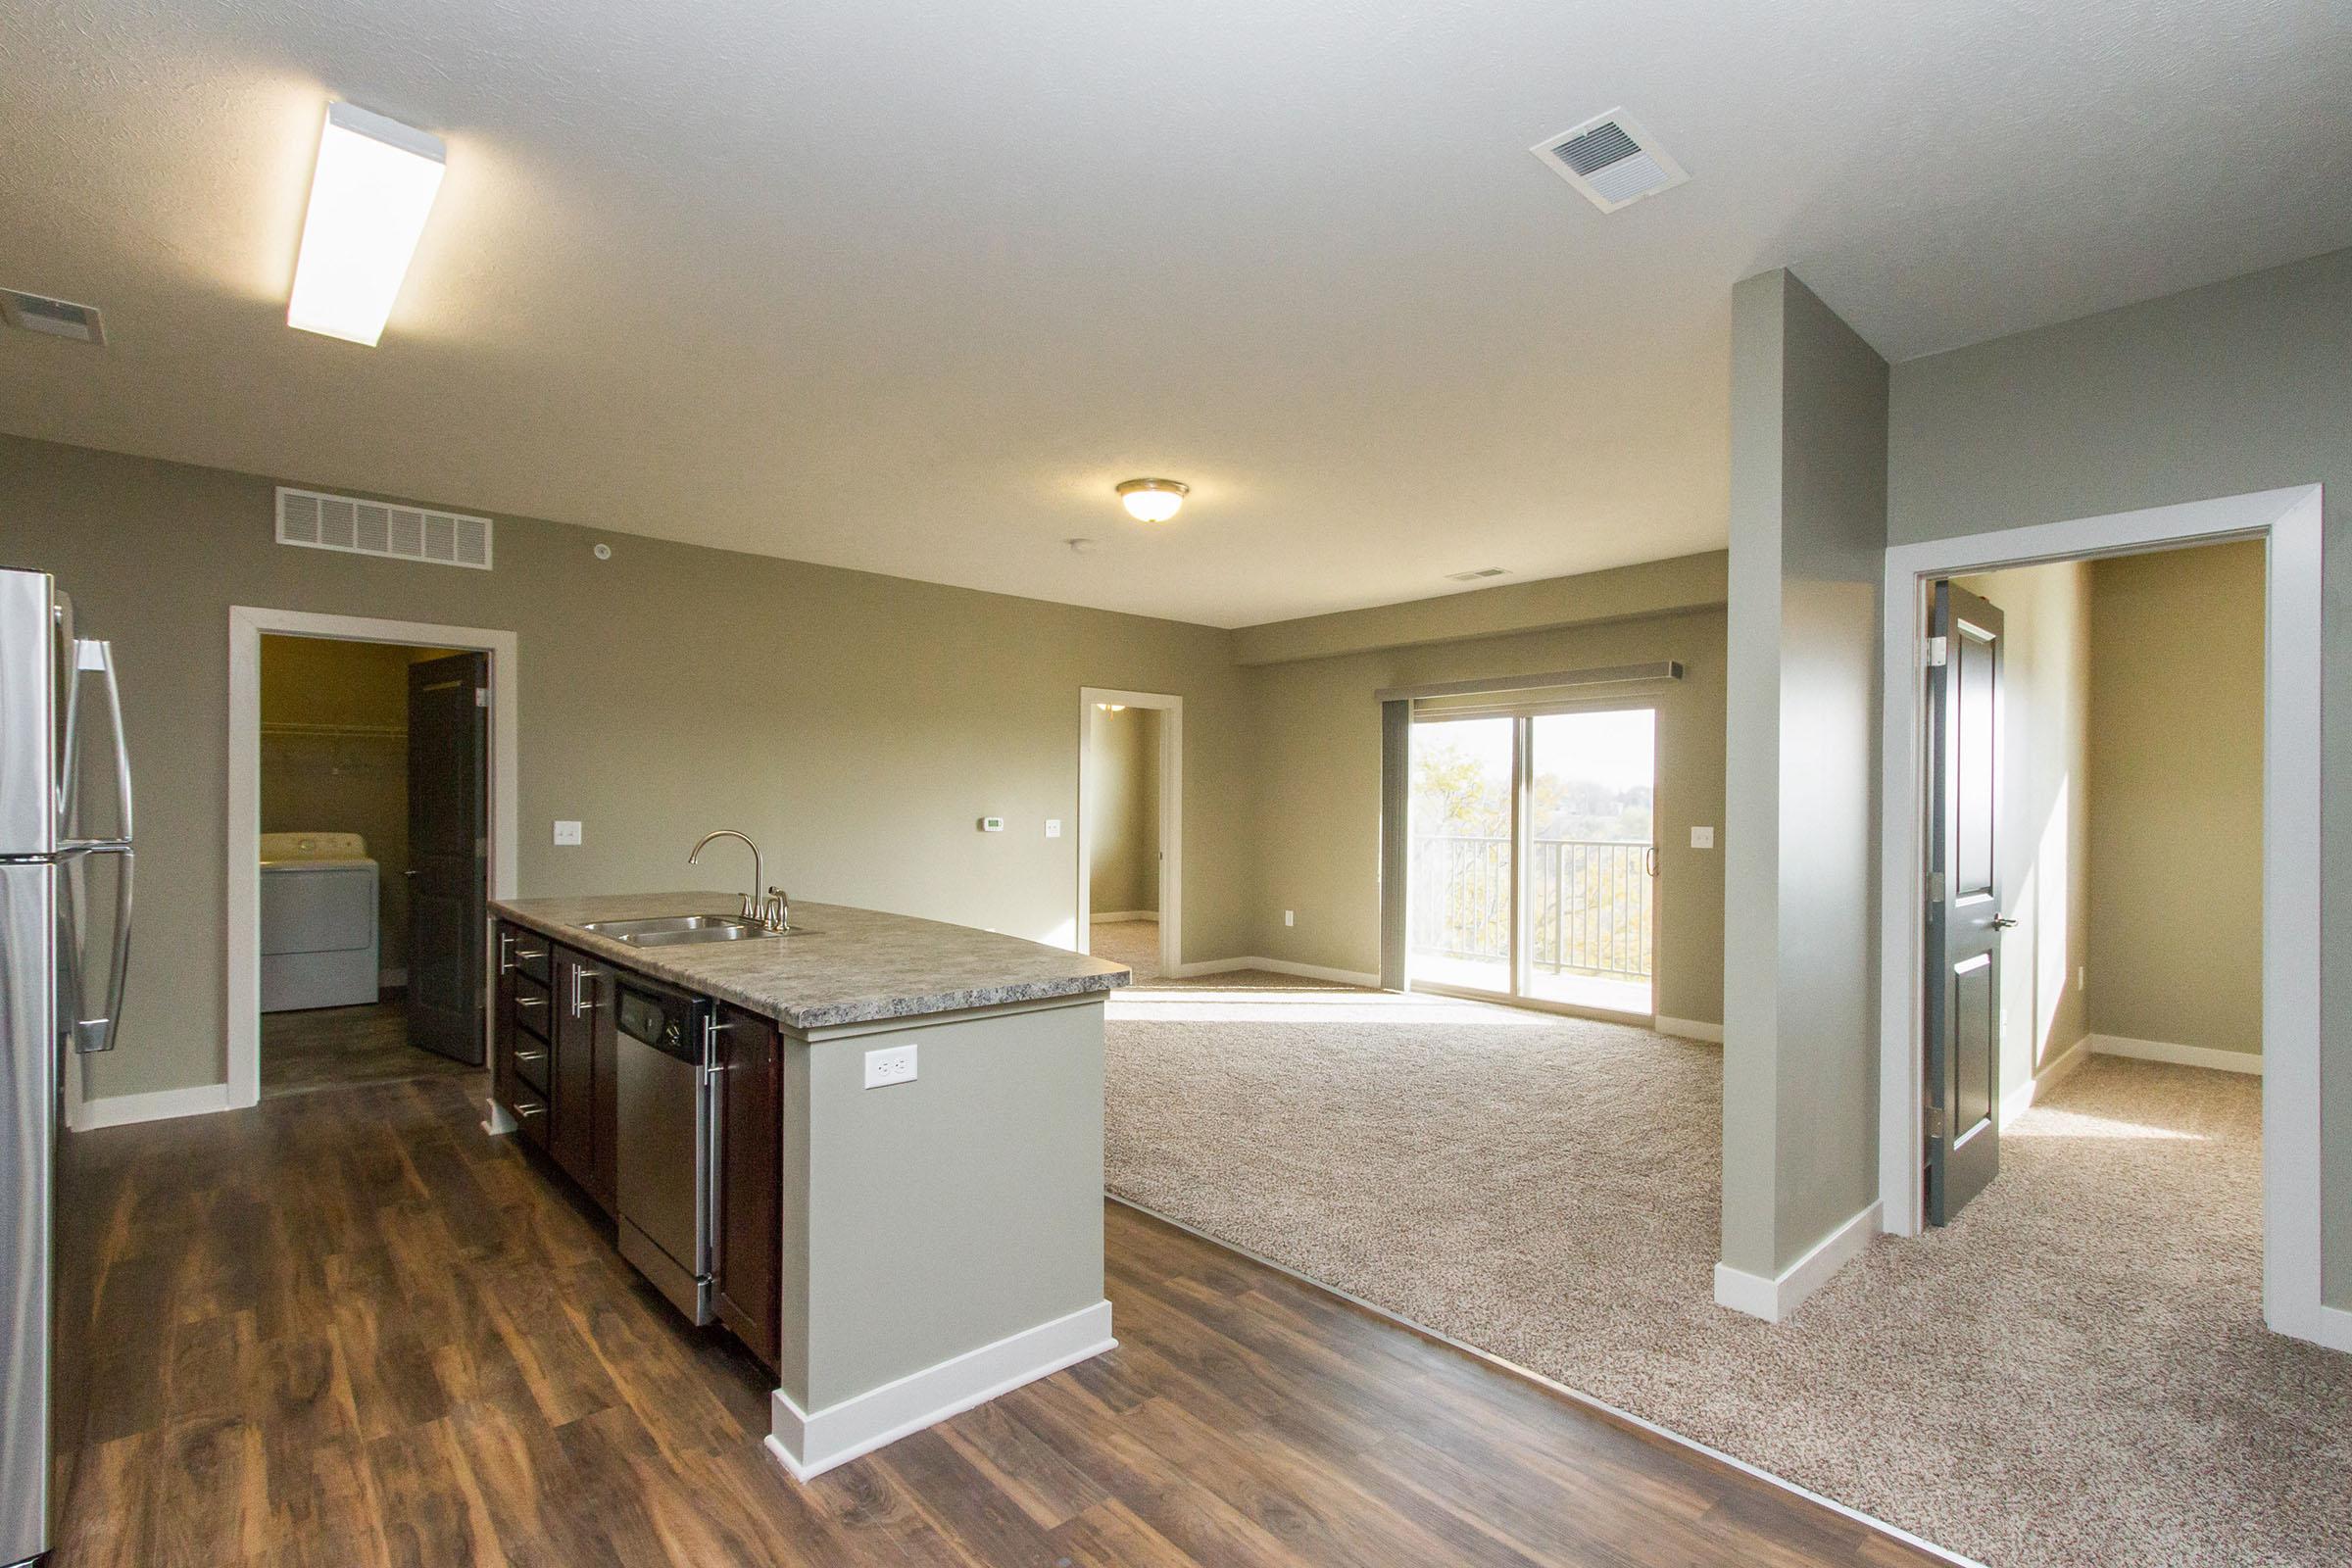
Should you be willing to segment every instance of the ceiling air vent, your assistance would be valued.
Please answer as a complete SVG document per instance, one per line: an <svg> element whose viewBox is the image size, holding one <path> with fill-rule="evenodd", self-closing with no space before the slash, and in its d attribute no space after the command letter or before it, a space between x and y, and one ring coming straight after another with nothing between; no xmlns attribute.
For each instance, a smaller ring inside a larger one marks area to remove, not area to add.
<svg viewBox="0 0 2352 1568"><path fill-rule="evenodd" d="M98 308L14 290L0 289L0 319L22 329L96 345L104 344L104 331Z"/></svg>
<svg viewBox="0 0 2352 1568"><path fill-rule="evenodd" d="M492 521L484 517L431 511L280 486L276 492L276 539L280 544L484 569L492 567Z"/></svg>
<svg viewBox="0 0 2352 1568"><path fill-rule="evenodd" d="M1614 110L1534 145L1529 151L1606 214L1684 182L1689 176L1682 167L1623 112Z"/></svg>
<svg viewBox="0 0 2352 1568"><path fill-rule="evenodd" d="M1465 582L1507 575L1507 568L1496 566L1490 566L1446 574L1448 580Z"/></svg>

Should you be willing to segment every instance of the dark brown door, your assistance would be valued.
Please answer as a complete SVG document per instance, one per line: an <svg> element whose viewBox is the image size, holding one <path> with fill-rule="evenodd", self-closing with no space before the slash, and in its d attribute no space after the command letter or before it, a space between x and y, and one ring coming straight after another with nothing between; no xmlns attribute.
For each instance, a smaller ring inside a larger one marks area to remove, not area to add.
<svg viewBox="0 0 2352 1568"><path fill-rule="evenodd" d="M1931 615L1927 696L1929 771L1925 1018L1926 1197L1930 1224L1945 1224L1997 1175L2001 932L2015 922L2001 914L1996 849L2000 764L1998 735L2003 621L1999 609L1947 581L1936 583Z"/></svg>
<svg viewBox="0 0 2352 1568"><path fill-rule="evenodd" d="M777 1364L780 1300L781 1062L774 1025L765 1019L723 1004L718 1009L719 1221L715 1238L715 1310L719 1320L771 1368Z"/></svg>
<svg viewBox="0 0 2352 1568"><path fill-rule="evenodd" d="M471 653L418 662L410 666L408 699L410 891L408 1020L411 1044L462 1061L483 1062L486 905L487 655Z"/></svg>

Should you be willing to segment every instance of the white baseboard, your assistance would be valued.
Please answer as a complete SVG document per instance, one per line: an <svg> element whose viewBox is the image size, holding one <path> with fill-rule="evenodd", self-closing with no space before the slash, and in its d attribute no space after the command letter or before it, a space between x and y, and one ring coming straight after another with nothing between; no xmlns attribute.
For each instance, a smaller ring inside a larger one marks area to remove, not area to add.
<svg viewBox="0 0 2352 1568"><path fill-rule="evenodd" d="M73 1130L79 1131L219 1112L233 1108L225 1083L84 1100L73 1107L68 1121Z"/></svg>
<svg viewBox="0 0 2352 1568"><path fill-rule="evenodd" d="M2260 1076L2265 1071L2260 1054L2226 1051L2209 1048L2104 1035L2086 1036L2090 1051L2098 1054Z"/></svg>
<svg viewBox="0 0 2352 1568"><path fill-rule="evenodd" d="M1090 913L1089 924L1148 921L1157 923L1160 913L1155 909Z"/></svg>
<svg viewBox="0 0 2352 1568"><path fill-rule="evenodd" d="M2038 1100L2047 1096L2056 1086L2081 1068L2092 1054L2091 1042L2095 1037L2085 1035L2065 1051L2045 1063L2038 1073L2009 1090L2002 1097L1999 1121L2003 1129L2012 1123Z"/></svg>
<svg viewBox="0 0 2352 1568"><path fill-rule="evenodd" d="M2352 1352L2352 1310L2322 1305L2317 1310L2317 1315L2312 1325L2313 1332L2307 1336L2300 1336L2328 1348L2343 1352Z"/></svg>
<svg viewBox="0 0 2352 1568"><path fill-rule="evenodd" d="M1017 1388L1114 1348L1110 1302L1103 1300L916 1372L808 1415L780 1389L771 1395L771 1433L764 1446L793 1477L802 1482Z"/></svg>
<svg viewBox="0 0 2352 1568"><path fill-rule="evenodd" d="M1174 978L1191 978L1252 969L1371 989L1380 989L1380 976L1375 972L1354 971L1259 956L1244 956L1214 960L1206 960L1177 965L1170 972Z"/></svg>
<svg viewBox="0 0 2352 1568"><path fill-rule="evenodd" d="M1725 1041L1723 1024L1676 1018L1660 1014L1653 1019L1654 1032L1671 1036L1719 1045Z"/></svg>
<svg viewBox="0 0 2352 1568"><path fill-rule="evenodd" d="M1882 1227L1882 1205L1875 1201L1843 1223L1777 1277L1769 1278L1739 1270L1719 1261L1715 1268L1715 1298L1719 1304L1770 1322L1781 1322L1848 1261L1865 1250Z"/></svg>

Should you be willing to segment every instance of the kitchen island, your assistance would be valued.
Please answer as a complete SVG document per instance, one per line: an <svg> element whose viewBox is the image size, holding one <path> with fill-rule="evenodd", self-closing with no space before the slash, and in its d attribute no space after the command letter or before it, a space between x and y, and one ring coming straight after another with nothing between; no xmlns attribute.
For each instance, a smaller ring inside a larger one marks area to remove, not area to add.
<svg viewBox="0 0 2352 1568"><path fill-rule="evenodd" d="M796 905L789 933L642 947L590 928L619 921L734 914L733 895L693 893L496 901L499 982L494 1026L492 1131L516 1131L613 1215L622 1252L690 1317L723 1323L775 1371L770 1450L803 1479L1113 1345L1102 1289L1102 1001L1129 976L1119 964L995 933L841 906Z"/></svg>

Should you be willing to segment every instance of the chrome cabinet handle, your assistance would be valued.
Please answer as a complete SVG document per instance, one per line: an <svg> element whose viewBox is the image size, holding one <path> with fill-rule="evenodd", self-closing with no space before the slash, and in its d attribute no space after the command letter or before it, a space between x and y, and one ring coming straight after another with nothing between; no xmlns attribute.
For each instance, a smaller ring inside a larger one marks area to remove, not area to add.
<svg viewBox="0 0 2352 1568"><path fill-rule="evenodd" d="M519 1007L539 1007L548 1005L548 999L541 997L517 997L514 1004Z"/></svg>
<svg viewBox="0 0 2352 1568"><path fill-rule="evenodd" d="M514 947L514 938L511 932L501 931L498 935L499 952L498 972L501 976L513 972L515 967L513 956Z"/></svg>
<svg viewBox="0 0 2352 1568"><path fill-rule="evenodd" d="M598 1006L597 1000L586 992L595 979L602 978L602 972L583 965L574 965L571 969L572 980L569 1015L577 1019Z"/></svg>
<svg viewBox="0 0 2352 1568"><path fill-rule="evenodd" d="M545 1113L547 1106L541 1102L523 1102L512 1107L514 1114L519 1118L527 1118Z"/></svg>
<svg viewBox="0 0 2352 1568"><path fill-rule="evenodd" d="M514 1059L517 1062L524 1062L537 1061L545 1058L547 1052L543 1051L519 1051L514 1054Z"/></svg>
<svg viewBox="0 0 2352 1568"><path fill-rule="evenodd" d="M516 948L515 953L517 958L524 960L537 960L547 956L547 952L527 950Z"/></svg>

